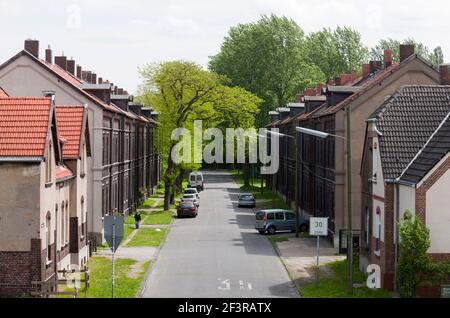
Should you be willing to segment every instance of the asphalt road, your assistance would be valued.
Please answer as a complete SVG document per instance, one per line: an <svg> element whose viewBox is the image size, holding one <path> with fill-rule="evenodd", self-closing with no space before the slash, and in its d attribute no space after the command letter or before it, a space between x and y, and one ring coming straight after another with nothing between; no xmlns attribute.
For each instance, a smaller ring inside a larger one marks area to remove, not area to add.
<svg viewBox="0 0 450 318"><path fill-rule="evenodd" d="M237 196L240 191L230 175L225 172L209 172L204 174L205 178L205 190L200 195L200 203L199 216L195 219L176 219L154 266L146 282L143 297L166 298L214 298L299 297L296 289L272 246L265 236L260 235L254 228L254 215L252 209L237 208Z"/></svg>

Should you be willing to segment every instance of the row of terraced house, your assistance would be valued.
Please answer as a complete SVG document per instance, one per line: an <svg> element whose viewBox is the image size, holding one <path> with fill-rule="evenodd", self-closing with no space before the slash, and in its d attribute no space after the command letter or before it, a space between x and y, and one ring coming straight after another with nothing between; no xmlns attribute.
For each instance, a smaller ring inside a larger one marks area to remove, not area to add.
<svg viewBox="0 0 450 318"><path fill-rule="evenodd" d="M36 284L42 287L45 283L57 281L61 271L78 269L87 263L92 245L103 243L103 216L115 214L129 215L135 210L145 196L153 192L161 177L161 161L156 149L155 129L157 125L158 113L143 104L135 103L132 95L90 71L83 70L75 61L64 56L54 56L50 46L41 58L38 40L25 40L24 49L0 66L0 296L14 296L30 293Z"/></svg>
<svg viewBox="0 0 450 318"><path fill-rule="evenodd" d="M420 218L430 230L431 244L429 254L435 259L450 259L450 195L450 65L441 65L438 70L416 53L413 45L400 45L400 61L393 63L393 51L385 50L383 61L375 61L362 65L361 70L338 76L328 82L306 90L297 96L295 102L271 112L271 122L267 127L298 138L298 150L296 158L294 138L281 138L279 147L280 167L278 173L268 178L268 186L275 189L295 209L295 191L298 191L300 212L312 216L329 218L328 238L336 248L343 244L342 235L348 227L348 192L347 145L346 138L350 138L351 152L351 173L352 227L355 231L360 248L360 264L362 271L370 264L379 264L382 272L382 287L391 290L395 289L396 264L399 252L399 235L397 225L407 210ZM296 132L297 126L329 133L328 139ZM347 116L349 112L351 135L347 130ZM298 163L297 176L295 166L296 159Z"/></svg>

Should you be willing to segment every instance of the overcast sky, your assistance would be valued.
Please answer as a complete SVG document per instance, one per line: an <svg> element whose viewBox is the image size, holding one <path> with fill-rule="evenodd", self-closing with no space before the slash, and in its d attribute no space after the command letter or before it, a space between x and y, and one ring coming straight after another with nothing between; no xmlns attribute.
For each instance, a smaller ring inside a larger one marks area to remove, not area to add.
<svg viewBox="0 0 450 318"><path fill-rule="evenodd" d="M32 1L18 0L0 0L0 27L1 33L0 62L2 63L22 49L24 39L29 38L39 39L41 43L41 56L49 43L56 54L64 54L75 59L84 69L94 71L101 77L117 84L134 93L139 83L138 68L147 62L181 59L192 60L206 66L209 56L216 54L230 26L255 21L262 15L273 13L294 19L307 33L326 27L349 26L361 32L364 43L370 47L376 43L378 39L390 37L398 39L412 37L432 48L442 46L446 62L450 60L450 39L448 35L450 28L450 3L444 0L379 0L375 2L359 0L209 0L149 0L145 1L131 0L36 0Z"/></svg>

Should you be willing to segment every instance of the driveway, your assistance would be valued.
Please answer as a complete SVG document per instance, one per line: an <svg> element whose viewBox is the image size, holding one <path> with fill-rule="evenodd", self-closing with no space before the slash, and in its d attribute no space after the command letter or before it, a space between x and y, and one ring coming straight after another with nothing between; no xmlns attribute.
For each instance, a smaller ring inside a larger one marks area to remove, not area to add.
<svg viewBox="0 0 450 318"><path fill-rule="evenodd" d="M176 219L164 245L147 279L142 297L185 298L235 298L242 297L246 298L269 297L299 297L297 290L287 273L271 244L266 237L257 233L254 228L254 215L252 209L237 208L238 187L234 182L230 174L226 172L206 172L205 177L205 191L201 192L199 216L195 219Z"/></svg>

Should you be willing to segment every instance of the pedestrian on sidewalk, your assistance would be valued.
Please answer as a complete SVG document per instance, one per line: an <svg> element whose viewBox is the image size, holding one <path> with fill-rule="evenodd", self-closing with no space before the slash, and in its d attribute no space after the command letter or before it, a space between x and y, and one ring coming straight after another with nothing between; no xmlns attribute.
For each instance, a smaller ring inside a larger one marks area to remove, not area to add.
<svg viewBox="0 0 450 318"><path fill-rule="evenodd" d="M139 229L140 228L141 216L140 212L138 211L137 211L134 217L135 219L135 225L136 229Z"/></svg>

